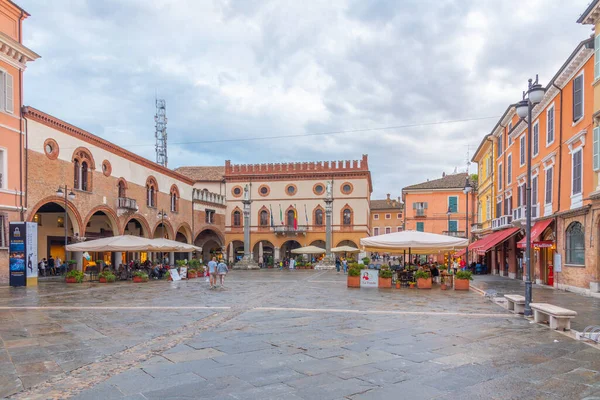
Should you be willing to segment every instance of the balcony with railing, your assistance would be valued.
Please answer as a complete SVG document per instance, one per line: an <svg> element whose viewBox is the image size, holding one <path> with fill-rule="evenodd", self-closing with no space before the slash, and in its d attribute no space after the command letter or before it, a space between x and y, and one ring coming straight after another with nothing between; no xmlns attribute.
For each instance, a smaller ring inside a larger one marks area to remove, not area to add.
<svg viewBox="0 0 600 400"><path fill-rule="evenodd" d="M510 227L512 226L513 215L504 215L500 217L492 220L492 229L500 229Z"/></svg>
<svg viewBox="0 0 600 400"><path fill-rule="evenodd" d="M226 206L226 200L225 196L205 190L193 190L193 201L198 201L206 203L217 204L222 206Z"/></svg>
<svg viewBox="0 0 600 400"><path fill-rule="evenodd" d="M273 230L276 235L292 235L305 234L308 230L308 226L306 225L298 225L296 229L291 225L283 225L281 226L277 226L273 227Z"/></svg>
<svg viewBox="0 0 600 400"><path fill-rule="evenodd" d="M481 223L473 223L471 226L471 232L475 233L482 230L483 228L483 224Z"/></svg>
<svg viewBox="0 0 600 400"><path fill-rule="evenodd" d="M513 221L517 221L526 220L527 216L527 207L525 206L520 206L522 207L518 207L513 210ZM538 218L539 216L538 212L539 208L539 204L536 204L532 205L532 213L531 218L534 219Z"/></svg>
<svg viewBox="0 0 600 400"><path fill-rule="evenodd" d="M443 231L443 234L449 236L461 238L466 238L466 232L464 231Z"/></svg>
<svg viewBox="0 0 600 400"><path fill-rule="evenodd" d="M131 211L135 212L138 210L137 201L134 199L129 198L125 197L118 197L117 200L117 208L121 210Z"/></svg>
<svg viewBox="0 0 600 400"><path fill-rule="evenodd" d="M426 213L427 215L426 209L419 208L414 210L414 217L421 218L423 218L427 216Z"/></svg>

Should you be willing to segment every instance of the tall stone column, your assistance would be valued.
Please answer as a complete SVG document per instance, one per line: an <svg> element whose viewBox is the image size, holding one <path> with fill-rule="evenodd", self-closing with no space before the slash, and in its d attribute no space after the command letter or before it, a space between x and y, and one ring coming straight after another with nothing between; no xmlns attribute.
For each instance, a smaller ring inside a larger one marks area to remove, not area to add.
<svg viewBox="0 0 600 400"><path fill-rule="evenodd" d="M335 269L335 258L331 252L332 244L332 229L333 199L330 192L330 188L328 185L328 192L325 201L326 227L326 250L324 259L314 267L319 270L327 269Z"/></svg>
<svg viewBox="0 0 600 400"><path fill-rule="evenodd" d="M243 200L243 208L244 230L244 255L242 260L234 265L234 269L257 269L259 268L258 264L254 261L251 251L250 244L251 246L250 228L251 230L251 201L248 197Z"/></svg>

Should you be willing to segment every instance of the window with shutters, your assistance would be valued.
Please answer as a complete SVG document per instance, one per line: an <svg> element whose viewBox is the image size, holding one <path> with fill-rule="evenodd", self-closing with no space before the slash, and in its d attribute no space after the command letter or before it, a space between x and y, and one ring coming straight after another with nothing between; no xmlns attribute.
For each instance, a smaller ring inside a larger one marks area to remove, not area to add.
<svg viewBox="0 0 600 400"><path fill-rule="evenodd" d="M524 184L518 186L517 195L517 207L524 205L524 201L523 190L522 190L525 186Z"/></svg>
<svg viewBox="0 0 600 400"><path fill-rule="evenodd" d="M509 154L507 158L507 185L510 185L512 182L512 154Z"/></svg>
<svg viewBox="0 0 600 400"><path fill-rule="evenodd" d="M507 147L511 145L512 143L512 139L510 135L511 130L512 132L513 125L511 121L508 125L507 133L508 139L508 145Z"/></svg>
<svg viewBox="0 0 600 400"><path fill-rule="evenodd" d="M502 190L503 188L503 165L504 164L500 163L498 165L498 172L497 176L498 182L498 190Z"/></svg>
<svg viewBox="0 0 600 400"><path fill-rule="evenodd" d="M242 215L240 210L238 209L237 209L233 211L232 216L232 222L234 227L241 227L242 225Z"/></svg>
<svg viewBox="0 0 600 400"><path fill-rule="evenodd" d="M600 169L600 127L597 127L593 129L593 169L596 171Z"/></svg>
<svg viewBox="0 0 600 400"><path fill-rule="evenodd" d="M500 218L502 215L502 202L497 202L496 209L496 218Z"/></svg>
<svg viewBox="0 0 600 400"><path fill-rule="evenodd" d="M493 162L491 157L490 156L487 160L487 165L486 178L487 178L491 176L493 172Z"/></svg>
<svg viewBox="0 0 600 400"><path fill-rule="evenodd" d="M456 196L449 196L448 199L448 210L453 213L459 212L458 211L458 197Z"/></svg>
<svg viewBox="0 0 600 400"><path fill-rule="evenodd" d="M1 93L0 98L0 106L3 111L10 113L14 113L14 89L13 76L6 72L7 71L0 70L0 91Z"/></svg>
<svg viewBox="0 0 600 400"><path fill-rule="evenodd" d="M525 140L525 135L522 135L519 140L520 146L519 154L520 156L520 166L526 165L525 164Z"/></svg>
<svg viewBox="0 0 600 400"><path fill-rule="evenodd" d="M582 194L582 148L572 153L572 195Z"/></svg>
<svg viewBox="0 0 600 400"><path fill-rule="evenodd" d="M551 106L547 111L546 137L546 146L547 146L551 145L554 141L554 134L555 124L554 120L555 110L554 106Z"/></svg>
<svg viewBox="0 0 600 400"><path fill-rule="evenodd" d="M600 78L600 35L599 35L595 37L594 48L595 55L593 56L595 57L594 64L594 79L596 80Z"/></svg>
<svg viewBox="0 0 600 400"><path fill-rule="evenodd" d="M513 211L512 202L512 196L508 196L510 197L505 198L504 211L504 215L512 215L512 209Z"/></svg>
<svg viewBox="0 0 600 400"><path fill-rule="evenodd" d="M538 156L539 152L539 121L534 124L532 129L533 133L532 140L532 157Z"/></svg>
<svg viewBox="0 0 600 400"><path fill-rule="evenodd" d="M584 77L583 72L573 80L573 123L577 122L582 119L584 110L584 89L583 85L584 81Z"/></svg>
<svg viewBox="0 0 600 400"><path fill-rule="evenodd" d="M448 220L448 231L453 232L459 231L458 230L458 221L454 220L450 220L449 222Z"/></svg>
<svg viewBox="0 0 600 400"><path fill-rule="evenodd" d="M504 135L501 133L498 138L497 145L497 157L498 159L501 155L503 151L503 141Z"/></svg>
<svg viewBox="0 0 600 400"><path fill-rule="evenodd" d="M425 216L426 211L425 211L427 208L427 202L414 202L413 205L414 215L417 216Z"/></svg>
<svg viewBox="0 0 600 400"><path fill-rule="evenodd" d="M533 176L535 177L532 177L531 185L532 185L531 191L532 205L536 205L538 201L538 176Z"/></svg>
<svg viewBox="0 0 600 400"><path fill-rule="evenodd" d="M420 232L424 232L424 222L417 222L416 225L416 230Z"/></svg>
<svg viewBox="0 0 600 400"><path fill-rule="evenodd" d="M553 167L551 167L546 170L545 192L545 204L551 204L552 202L553 180Z"/></svg>
<svg viewBox="0 0 600 400"><path fill-rule="evenodd" d="M374 214L373 217L374 220L379 220L379 214Z"/></svg>
<svg viewBox="0 0 600 400"><path fill-rule="evenodd" d="M385 214L385 219L391 219L391 214Z"/></svg>
<svg viewBox="0 0 600 400"><path fill-rule="evenodd" d="M491 200L488 195L488 197L486 199L486 219L488 222L491 218Z"/></svg>

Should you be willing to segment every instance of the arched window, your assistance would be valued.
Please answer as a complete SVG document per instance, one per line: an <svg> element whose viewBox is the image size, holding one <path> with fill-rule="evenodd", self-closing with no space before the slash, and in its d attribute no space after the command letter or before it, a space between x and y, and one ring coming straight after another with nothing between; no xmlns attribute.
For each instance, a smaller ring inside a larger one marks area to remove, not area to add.
<svg viewBox="0 0 600 400"><path fill-rule="evenodd" d="M121 198L125 198L126 196L126 189L125 184L123 181L119 181L118 184L118 197Z"/></svg>
<svg viewBox="0 0 600 400"><path fill-rule="evenodd" d="M315 212L315 225L321 226L324 224L323 217L323 210L319 209L318 208Z"/></svg>
<svg viewBox="0 0 600 400"><path fill-rule="evenodd" d="M352 225L352 212L351 210L346 208L346 209L343 210L343 222L342 220L343 225Z"/></svg>
<svg viewBox="0 0 600 400"><path fill-rule="evenodd" d="M147 198L147 206L151 208L155 208L156 206L156 201L158 190L158 186L154 177L149 177L147 180L146 184Z"/></svg>
<svg viewBox="0 0 600 400"><path fill-rule="evenodd" d="M78 160L75 160L74 163L74 188L76 189L80 189L80 178L81 170L80 165Z"/></svg>
<svg viewBox="0 0 600 400"><path fill-rule="evenodd" d="M233 212L233 226L236 227L241 227L241 212L238 210L237 210Z"/></svg>
<svg viewBox="0 0 600 400"><path fill-rule="evenodd" d="M88 190L88 166L87 162L83 161L81 165L81 185L80 189L86 191Z"/></svg>
<svg viewBox="0 0 600 400"><path fill-rule="evenodd" d="M268 226L269 224L269 216L268 211L264 210L261 210L260 215L260 226Z"/></svg>
<svg viewBox="0 0 600 400"><path fill-rule="evenodd" d="M170 202L171 212L178 212L178 207L179 193L177 188L174 184L171 188L170 193Z"/></svg>
<svg viewBox="0 0 600 400"><path fill-rule="evenodd" d="M289 227L293 227L294 225L294 214L295 216L294 210L291 209L287 211L287 224Z"/></svg>
<svg viewBox="0 0 600 400"><path fill-rule="evenodd" d="M582 224L578 222L573 222L568 227L566 233L566 263L576 265L585 265L585 245L584 230Z"/></svg>

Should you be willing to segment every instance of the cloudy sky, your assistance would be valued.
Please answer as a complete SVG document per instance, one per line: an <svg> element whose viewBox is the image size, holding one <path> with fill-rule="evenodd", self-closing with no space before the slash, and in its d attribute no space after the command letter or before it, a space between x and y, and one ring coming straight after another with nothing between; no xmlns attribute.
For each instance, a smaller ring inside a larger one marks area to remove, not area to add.
<svg viewBox="0 0 600 400"><path fill-rule="evenodd" d="M15 0L32 15L24 24L24 43L43 57L29 65L25 78L25 102L146 157L154 160L154 132L155 94L167 101L170 168L185 165L223 165L225 158L240 163L357 159L367 152L374 183L373 199L400 195L401 187L441 176L443 171L465 170L468 147L472 153L510 103L518 101L529 77L539 72L542 83L547 83L579 42L590 35L591 28L574 23L589 0L400 0L55 0ZM298 137L306 134L363 130L365 131Z"/></svg>

